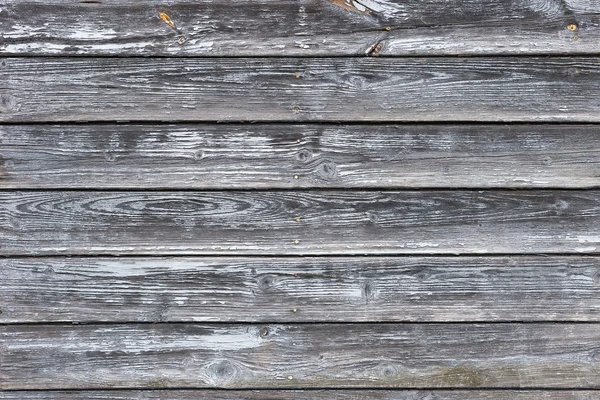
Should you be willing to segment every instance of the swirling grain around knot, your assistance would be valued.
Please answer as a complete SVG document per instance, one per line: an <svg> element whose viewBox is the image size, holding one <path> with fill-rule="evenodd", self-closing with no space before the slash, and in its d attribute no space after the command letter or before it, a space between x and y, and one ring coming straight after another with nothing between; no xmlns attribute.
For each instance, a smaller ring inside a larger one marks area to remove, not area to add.
<svg viewBox="0 0 600 400"><path fill-rule="evenodd" d="M443 253L570 252L595 252L600 245L597 229L600 213L600 201L597 191L434 191L316 191L302 192L280 191L256 192L21 192L4 192L0 194L0 237L3 243L0 253L5 255L24 254L229 254L337 254ZM16 219L20 222L18 228L11 221Z"/></svg>

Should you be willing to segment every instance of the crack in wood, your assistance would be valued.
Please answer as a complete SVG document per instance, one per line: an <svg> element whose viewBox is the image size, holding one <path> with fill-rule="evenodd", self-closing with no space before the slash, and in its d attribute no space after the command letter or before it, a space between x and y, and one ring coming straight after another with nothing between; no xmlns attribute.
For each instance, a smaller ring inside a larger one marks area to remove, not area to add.
<svg viewBox="0 0 600 400"><path fill-rule="evenodd" d="M366 55L371 57L375 57L380 55L383 49L383 47L382 40L379 40L369 47L366 52Z"/></svg>

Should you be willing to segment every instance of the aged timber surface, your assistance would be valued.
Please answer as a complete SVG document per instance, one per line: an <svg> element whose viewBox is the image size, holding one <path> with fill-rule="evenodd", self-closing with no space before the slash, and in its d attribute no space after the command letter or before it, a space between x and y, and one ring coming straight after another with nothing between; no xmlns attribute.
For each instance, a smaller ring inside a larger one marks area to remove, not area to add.
<svg viewBox="0 0 600 400"><path fill-rule="evenodd" d="M600 188L600 125L428 125L228 124L136 125L94 124L87 125L0 125L0 188L91 188L247 189L262 188L436 188L550 188Z"/></svg>
<svg viewBox="0 0 600 400"><path fill-rule="evenodd" d="M226 325L169 324L4 326L0 332L3 349L2 389L162 388L437 388L596 388L600 386L600 363L598 359L600 332L598 324L514 324L382 324Z"/></svg>
<svg viewBox="0 0 600 400"><path fill-rule="evenodd" d="M0 260L0 323L86 322L183 322L187 321L254 322L295 322L450 321L600 321L599 275L600 259L592 257L502 257L294 258L25 258Z"/></svg>
<svg viewBox="0 0 600 400"><path fill-rule="evenodd" d="M425 121L600 122L600 58L403 58L399 59L383 58L227 58L215 63L214 59L136 58L26 58L4 58L0 62L0 122L97 121L326 121Z"/></svg>
<svg viewBox="0 0 600 400"><path fill-rule="evenodd" d="M597 54L600 41L600 2L596 0L517 0L468 0L457 3L440 0L428 0L408 2L399 0L330 0L283 0L237 1L233 8L228 0L206 1L131 1L101 0L76 2L63 0L12 0L0 8L0 55L120 55L221 56L351 56L371 54L390 55L509 54Z"/></svg>
<svg viewBox="0 0 600 400"><path fill-rule="evenodd" d="M0 400L368 400L597 400L600 393L600 0L216 0L9 0L0 3Z"/></svg>
<svg viewBox="0 0 600 400"><path fill-rule="evenodd" d="M440 390L296 390L230 391L208 390L127 390L77 391L66 391L0 392L0 399L5 400L201 400L339 400L491 400L597 400L599 392L592 390L554 390L550 391L536 390L507 390L503 391L493 390L445 390Z"/></svg>
<svg viewBox="0 0 600 400"><path fill-rule="evenodd" d="M581 191L340 191L314 191L138 192L35 191L29 192L4 191L0 193L0 255L86 254L385 254L552 253L597 253L600 246L600 192L596 190Z"/></svg>

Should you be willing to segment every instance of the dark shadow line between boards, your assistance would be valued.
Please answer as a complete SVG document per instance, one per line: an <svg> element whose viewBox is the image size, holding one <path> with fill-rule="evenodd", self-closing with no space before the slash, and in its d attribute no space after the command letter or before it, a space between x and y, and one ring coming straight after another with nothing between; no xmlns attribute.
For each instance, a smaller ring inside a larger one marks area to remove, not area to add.
<svg viewBox="0 0 600 400"><path fill-rule="evenodd" d="M371 325L375 326L418 325L528 325L598 325L600 328L600 320L593 321L571 320L523 320L515 319L513 320L475 320L453 321L380 321L376 320L368 321L323 321L319 320L311 321L292 321L288 320L282 321L273 320L257 321L137 321L65 321L27 322L0 322L0 328L11 326L36 327L43 326L68 327L85 326L93 327L96 326L127 326L137 325L144 326L169 325L178 326L191 325L207 327L214 326L224 326L239 327L250 326L254 327L269 326L314 326L318 325L323 326L341 326L360 325L364 326Z"/></svg>
<svg viewBox="0 0 600 400"><path fill-rule="evenodd" d="M351 253L317 254L302 253L294 254L288 253L284 254L278 253L250 253L246 254L236 253L232 254L220 253L191 253L187 254L177 253L135 253L131 254L123 253L108 253L102 254L94 253L90 254L80 253L44 254L0 254L0 260L15 259L112 259L140 259L144 258L167 259L206 259L210 258L219 259L251 259L255 260L266 259L289 259L293 260L320 259L329 259L336 260L348 258L376 259L389 258L401 259L420 258L432 258L478 259L485 258L497 259L506 258L587 258L596 259L600 256L600 252L580 253L573 252L541 253L459 253L375 253L371 254L363 252Z"/></svg>
<svg viewBox="0 0 600 400"><path fill-rule="evenodd" d="M496 52L471 54L467 53L445 54L387 54L371 55L366 51L343 54L323 54L319 53L307 54L284 54L280 55L264 54L249 55L249 54L230 55L225 54L205 55L184 54L180 55L168 54L94 54L36 54L0 52L0 58L25 59L31 58L64 59L200 59L204 60L219 59L334 59L358 59L362 58L399 59L482 59L486 58L499 59L524 59L547 58L561 58L565 59L573 57L582 58L587 57L592 58L600 56L600 52L576 52L508 53Z"/></svg>
<svg viewBox="0 0 600 400"><path fill-rule="evenodd" d="M308 187L304 186L294 187L260 188L188 188L150 187L76 187L64 187L32 188L22 187L8 188L4 187L0 188L0 193L20 192L24 193L69 192L82 193L80 192L99 193L162 193L166 194L187 193L194 193L198 194L207 193L232 192L251 192L262 193L293 192L306 194L331 193L371 193L375 192L388 193L398 193L421 192L427 193L458 192L505 192L509 193L524 192L538 192L542 193L559 192L592 192L600 189L600 184L596 186L572 188L546 186L542 187L491 187L487 188L477 187L394 187L387 186L377 187Z"/></svg>
<svg viewBox="0 0 600 400"><path fill-rule="evenodd" d="M140 386L142 387L136 387L78 388L74 389L70 388L28 389L2 389L1 393L5 393L34 392L38 393L51 392L67 392L71 393L86 392L94 392L99 394L102 392L132 392L136 391L151 392L165 392L178 391L183 392L187 391L192 392L252 392L256 391L267 392L295 392L300 391L313 392L317 392L321 391L326 392L338 391L345 392L356 392L385 391L396 392L419 391L444 392L478 392L482 391L495 392L505 392L509 391L518 392L600 392L600 387L584 388L572 388L566 387L562 388L550 387L514 387L510 386L504 387L449 387L445 388L435 387L400 387L396 386L384 387L370 387L366 386L348 387L283 387L279 388L267 387L234 388L218 387L176 387L178 386L161 388Z"/></svg>
<svg viewBox="0 0 600 400"><path fill-rule="evenodd" d="M484 127L499 126L520 126L524 127L531 126L551 126L596 127L600 126L600 121L498 121L472 120L434 120L430 121L418 120L385 120L381 121L369 120L321 120L299 119L267 120L251 120L247 119L233 120L209 120L179 119L156 120L142 119L138 120L130 119L126 120L84 120L28 121L0 121L0 127L21 126L77 126L81 125L88 126L163 126L174 125L223 126L227 125L240 126L279 125L288 126L330 126L334 127L347 126L445 126L458 128L462 126L480 126Z"/></svg>

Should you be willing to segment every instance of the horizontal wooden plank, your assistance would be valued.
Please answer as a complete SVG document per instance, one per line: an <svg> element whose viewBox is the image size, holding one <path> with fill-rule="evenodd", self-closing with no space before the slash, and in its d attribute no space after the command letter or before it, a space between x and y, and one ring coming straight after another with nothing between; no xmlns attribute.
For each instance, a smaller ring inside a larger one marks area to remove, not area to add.
<svg viewBox="0 0 600 400"><path fill-rule="evenodd" d="M600 2L596 0L568 0L563 2L544 0L466 0L459 3L435 0L409 2L398 0L329 1L305 0L241 0L233 8L227 0L205 1L143 1L99 0L75 2L62 0L13 0L0 8L0 30L3 34L0 44L0 54L21 55L83 55L264 56L316 56L381 54L386 55L519 54L596 54L600 40Z"/></svg>
<svg viewBox="0 0 600 400"><path fill-rule="evenodd" d="M564 253L571 252L596 254L600 248L600 191L318 191L141 192L101 192L67 191L0 192L0 255L91 254L252 254L308 255L313 254L373 254Z"/></svg>
<svg viewBox="0 0 600 400"><path fill-rule="evenodd" d="M0 152L3 167L0 182L1 188L92 188L228 189L269 188L449 188L600 188L600 125L336 125L318 124L296 125L278 124L112 125L0 125Z"/></svg>
<svg viewBox="0 0 600 400"><path fill-rule="evenodd" d="M370 121L445 121L600 122L600 62L599 58L373 58L296 58L292 59L236 58L220 59L218 63L211 59L131 58L25 58L6 58L0 62L0 122L99 121Z"/></svg>
<svg viewBox="0 0 600 400"><path fill-rule="evenodd" d="M598 358L599 326L595 324L383 324L235 325L145 324L141 325L11 325L2 327L0 334L3 345L3 371L2 389L161 388L444 388L598 388L600 384L600 365Z"/></svg>
<svg viewBox="0 0 600 400"><path fill-rule="evenodd" d="M213 390L120 390L70 391L36 391L0 392L0 399L5 400L194 400L199 399L222 400L379 400L531 400L595 400L599 393L593 390L554 390L550 391L536 390L402 390L283 390L243 391Z"/></svg>
<svg viewBox="0 0 600 400"><path fill-rule="evenodd" d="M483 257L333 258L64 258L0 259L0 323L87 322L180 322L184 321L257 322L340 322L411 321L415 322L506 321L600 321L600 300L598 296L600 259L589 257Z"/></svg>

